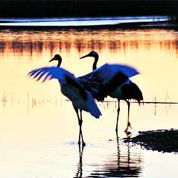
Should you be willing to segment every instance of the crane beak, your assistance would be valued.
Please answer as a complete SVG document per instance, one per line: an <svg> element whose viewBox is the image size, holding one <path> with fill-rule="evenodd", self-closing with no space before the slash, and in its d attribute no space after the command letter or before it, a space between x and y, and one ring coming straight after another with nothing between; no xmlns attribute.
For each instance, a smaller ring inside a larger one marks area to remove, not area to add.
<svg viewBox="0 0 178 178"><path fill-rule="evenodd" d="M54 61L56 59L52 58L49 62Z"/></svg>
<svg viewBox="0 0 178 178"><path fill-rule="evenodd" d="M79 58L82 59L86 57L87 57L91 56L88 54Z"/></svg>

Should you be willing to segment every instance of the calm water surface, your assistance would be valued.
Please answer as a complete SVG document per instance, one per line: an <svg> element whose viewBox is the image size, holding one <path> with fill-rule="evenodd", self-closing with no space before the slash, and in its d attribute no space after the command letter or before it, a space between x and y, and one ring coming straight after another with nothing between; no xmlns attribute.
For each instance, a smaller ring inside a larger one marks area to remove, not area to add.
<svg viewBox="0 0 178 178"><path fill-rule="evenodd" d="M178 31L153 29L145 30L84 30L50 30L46 31L28 30L0 30L0 79L1 83L0 94L0 177L7 178L26 178L95 177L177 177L178 173L177 169L178 159L178 155L171 153L163 153L147 151L142 148L123 142L123 138L125 138L124 130L126 126L127 112L127 106L125 102L121 102L121 109L119 125L119 138L117 139L114 131L116 119L117 105L116 101L108 97L106 103L97 103L103 115L98 121L87 113L83 113L84 122L83 125L83 133L87 145L83 150L79 150L77 142L78 140L78 127L77 118L70 102L61 94L58 82L54 80L42 84L27 77L27 73L31 70L38 67L56 65L56 62L48 63L55 53L60 53L63 58L62 66L72 72L77 76L83 75L91 71L93 59L91 58L79 60L79 58L92 50L96 50L100 55L99 66L107 62L127 64L134 66L140 71L141 75L131 78L142 90L145 101L153 101L174 102L178 102L178 84L177 80L178 72ZM178 128L178 105L161 105L147 104L139 106L136 104L131 104L131 110L132 136L141 130L163 129Z"/></svg>
<svg viewBox="0 0 178 178"><path fill-rule="evenodd" d="M61 27L78 26L76 27L83 26L94 26L109 25L113 25L127 23L152 22L156 22L169 21L169 17L167 16L121 16L123 17L118 16L114 17L110 16L110 17L78 17L56 18L58 17L54 18L0 18L0 26L26 26L30 27L31 26L44 27L49 26L47 27L52 27L56 26Z"/></svg>

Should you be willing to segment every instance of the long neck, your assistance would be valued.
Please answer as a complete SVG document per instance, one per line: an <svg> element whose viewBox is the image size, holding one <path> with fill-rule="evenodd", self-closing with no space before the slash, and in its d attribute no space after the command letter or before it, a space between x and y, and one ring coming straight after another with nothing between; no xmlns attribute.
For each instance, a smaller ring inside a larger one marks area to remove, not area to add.
<svg viewBox="0 0 178 178"><path fill-rule="evenodd" d="M57 68L58 67L60 67L62 60L58 60Z"/></svg>
<svg viewBox="0 0 178 178"><path fill-rule="evenodd" d="M97 69L98 56L96 57L95 58L93 65L93 70Z"/></svg>

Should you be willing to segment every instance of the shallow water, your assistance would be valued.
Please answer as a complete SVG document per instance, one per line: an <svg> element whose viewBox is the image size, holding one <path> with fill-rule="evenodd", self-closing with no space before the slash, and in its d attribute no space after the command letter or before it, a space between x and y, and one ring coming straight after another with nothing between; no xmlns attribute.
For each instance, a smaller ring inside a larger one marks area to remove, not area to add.
<svg viewBox="0 0 178 178"><path fill-rule="evenodd" d="M171 153L161 153L145 150L142 148L123 142L122 138L126 137L124 130L126 126L127 112L127 106L125 102L121 102L121 108L119 124L119 138L117 141L114 129L116 120L117 102L111 98L107 98L107 102L101 103L97 103L103 115L100 119L96 119L84 112L83 133L87 145L79 155L78 140L78 127L77 118L71 104L60 92L59 86L58 82L54 80L43 83L38 83L27 77L27 73L31 70L38 67L56 65L56 62L48 63L55 53L60 53L63 58L62 66L72 72L77 76L83 75L91 71L93 59L91 58L80 60L78 59L92 50L96 50L100 55L99 66L107 62L112 63L122 63L134 66L139 70L141 74L132 78L142 90L145 101L178 102L178 84L176 76L178 76L178 58L177 45L178 35L177 31L171 30L150 29L140 30L111 30L107 29L99 30L72 30L0 30L0 79L1 83L0 96L0 128L1 132L0 137L0 177L7 178L15 177L22 178L43 177L43 178L74 177L177 177L177 171L178 155ZM138 104L131 104L131 121L133 129L131 131L133 136L140 130L163 129L178 128L178 122L177 118L178 110L178 105L167 104L165 105L146 104L139 107Z"/></svg>
<svg viewBox="0 0 178 178"><path fill-rule="evenodd" d="M55 26L59 27L64 26L66 27L71 26L78 26L76 27L83 26L94 26L109 25L113 25L126 23L130 23L149 22L157 22L168 21L170 17L166 16L125 16L119 17L115 16L117 17L78 17L72 18L74 17L62 18L0 18L0 26L25 26L27 27L32 26L41 27L39 26L48 27Z"/></svg>

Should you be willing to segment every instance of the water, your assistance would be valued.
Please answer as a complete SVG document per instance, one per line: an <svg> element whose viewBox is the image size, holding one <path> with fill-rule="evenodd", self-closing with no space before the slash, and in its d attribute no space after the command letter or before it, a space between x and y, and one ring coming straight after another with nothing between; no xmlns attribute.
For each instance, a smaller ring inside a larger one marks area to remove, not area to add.
<svg viewBox="0 0 178 178"><path fill-rule="evenodd" d="M116 120L117 102L111 98L107 98L108 102L102 103L97 103L103 115L100 119L96 120L87 113L83 112L83 132L86 143L87 144L83 151L78 149L78 127L77 118L71 104L60 92L59 86L58 82L54 80L43 83L38 83L27 77L27 73L31 70L38 67L56 65L56 62L48 63L55 53L60 53L63 58L62 66L72 72L77 76L83 75L91 71L93 59L91 58L80 60L78 59L92 50L96 50L100 55L98 67L106 62L128 64L136 67L142 74L131 78L142 90L145 101L178 102L178 86L176 76L178 76L178 60L177 45L178 35L177 31L171 30L156 29L132 30L122 30L118 29L112 30L107 29L93 30L77 30L73 29L67 30L19 30L5 29L0 31L0 79L1 83L0 96L0 128L1 132L0 137L0 177L7 178L31 178L86 177L177 177L177 170L178 156L173 153L161 153L154 151L148 151L138 146L134 146L130 143L124 143L123 138L127 137L124 132L126 126L127 110L127 106L125 102L121 102L121 108L119 124L119 139L117 139L114 131ZM165 105L146 104L139 107L137 104L131 104L131 110L132 136L136 135L138 131L143 130L161 129L178 128L177 111L178 106L169 104Z"/></svg>
<svg viewBox="0 0 178 178"><path fill-rule="evenodd" d="M125 16L121 17L88 17L68 18L1 18L0 21L0 26L38 26L36 27L43 26L48 26L48 27L52 26L59 27L64 26L62 27L73 26L91 26L112 25L128 23L148 22L157 22L168 21L170 17L166 16L131 16L123 17Z"/></svg>

